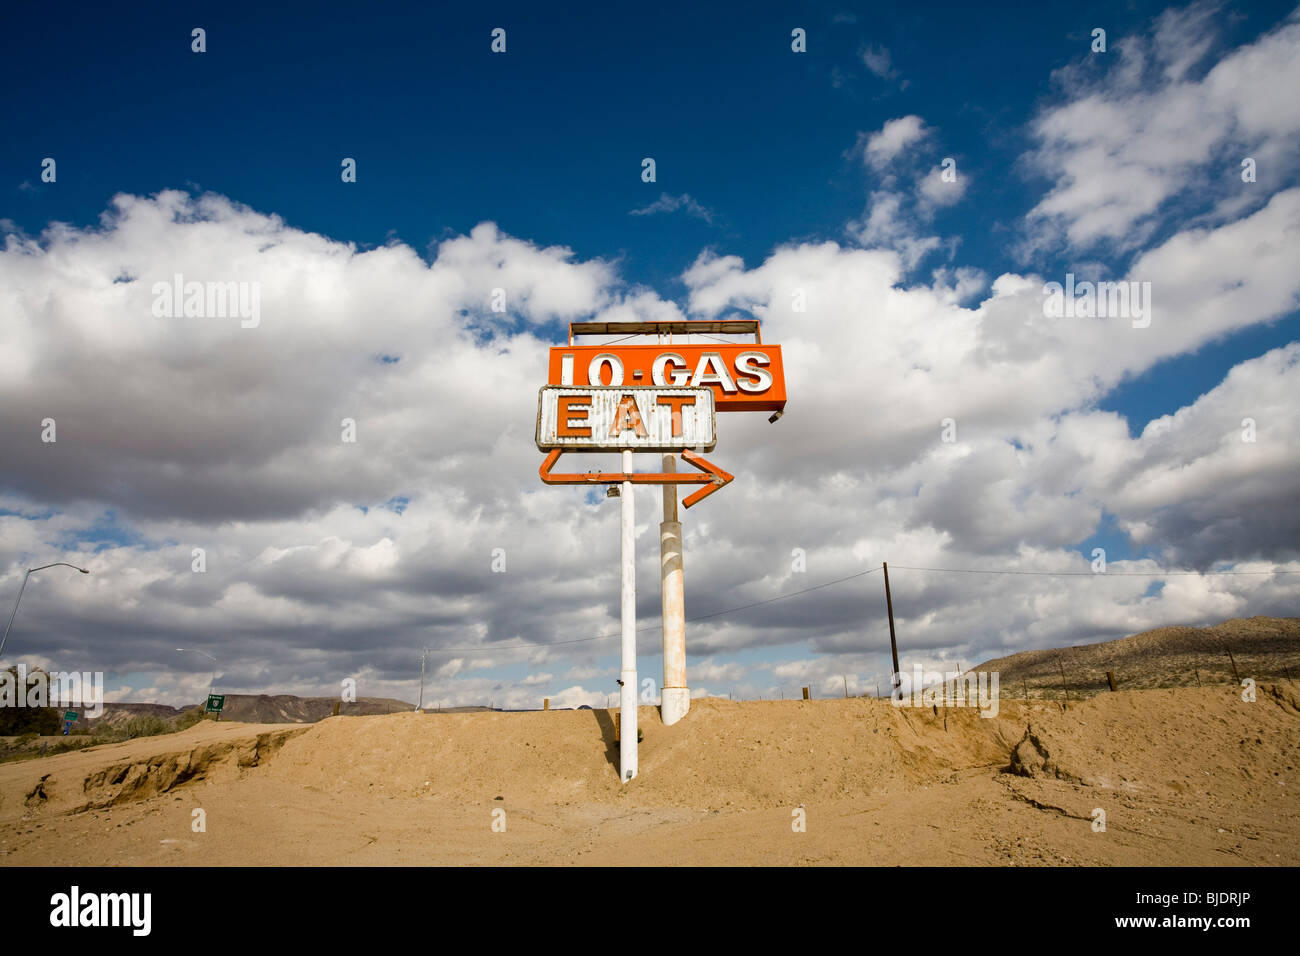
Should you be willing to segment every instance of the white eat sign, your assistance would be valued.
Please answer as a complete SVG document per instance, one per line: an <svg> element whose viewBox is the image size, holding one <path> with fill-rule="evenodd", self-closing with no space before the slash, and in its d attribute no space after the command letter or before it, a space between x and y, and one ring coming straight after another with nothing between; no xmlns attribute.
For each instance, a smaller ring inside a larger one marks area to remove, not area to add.
<svg viewBox="0 0 1300 956"><path fill-rule="evenodd" d="M714 395L710 388L620 386L545 386L540 389L536 441L540 450L591 451L680 451L688 449L710 452L716 444Z"/></svg>

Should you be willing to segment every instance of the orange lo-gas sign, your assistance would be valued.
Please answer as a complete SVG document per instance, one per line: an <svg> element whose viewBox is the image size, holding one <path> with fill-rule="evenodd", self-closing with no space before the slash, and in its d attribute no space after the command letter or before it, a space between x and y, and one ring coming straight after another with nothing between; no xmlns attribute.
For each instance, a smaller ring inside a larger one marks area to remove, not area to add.
<svg viewBox="0 0 1300 956"><path fill-rule="evenodd" d="M717 411L781 411L787 402L780 346L758 344L651 344L621 345L559 346L550 348L548 384L558 386L602 386L619 385L669 387L709 387L714 393Z"/></svg>

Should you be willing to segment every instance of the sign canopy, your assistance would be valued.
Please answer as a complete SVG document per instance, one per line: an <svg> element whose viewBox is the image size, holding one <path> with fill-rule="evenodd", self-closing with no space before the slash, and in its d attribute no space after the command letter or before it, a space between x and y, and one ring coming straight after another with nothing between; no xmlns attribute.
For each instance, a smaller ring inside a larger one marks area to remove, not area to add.
<svg viewBox="0 0 1300 956"><path fill-rule="evenodd" d="M714 394L709 388L687 388L632 386L569 387L548 385L540 388L536 438L537 447L544 451L554 450L599 452L620 451L709 451L716 445Z"/></svg>

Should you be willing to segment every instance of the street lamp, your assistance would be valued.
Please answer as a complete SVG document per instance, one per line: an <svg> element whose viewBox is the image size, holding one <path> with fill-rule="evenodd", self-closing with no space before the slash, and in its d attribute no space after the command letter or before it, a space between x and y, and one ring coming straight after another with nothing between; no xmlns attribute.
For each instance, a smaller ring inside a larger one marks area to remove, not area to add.
<svg viewBox="0 0 1300 956"><path fill-rule="evenodd" d="M65 566L74 568L84 574L89 574L89 570L64 562L57 562L25 570L24 577L3 637L0 641L0 654L1 656L11 628L29 576L37 571L56 566Z"/></svg>

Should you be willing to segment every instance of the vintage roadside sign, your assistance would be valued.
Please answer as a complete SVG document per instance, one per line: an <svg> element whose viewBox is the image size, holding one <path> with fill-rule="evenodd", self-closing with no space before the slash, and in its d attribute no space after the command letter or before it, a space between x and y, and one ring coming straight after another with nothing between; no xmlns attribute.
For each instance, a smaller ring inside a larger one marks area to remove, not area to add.
<svg viewBox="0 0 1300 956"><path fill-rule="evenodd" d="M211 713L221 713L224 708L225 695L210 694L207 699L206 712Z"/></svg>
<svg viewBox="0 0 1300 956"><path fill-rule="evenodd" d="M549 452L539 471L542 481L548 484L647 484L668 485L697 484L705 486L682 499L683 507L688 508L710 494L734 480L734 476L690 450L681 451L682 460L699 469L700 474L674 471L660 472L602 472L558 473L553 470L563 452L560 448Z"/></svg>
<svg viewBox="0 0 1300 956"><path fill-rule="evenodd" d="M757 320L712 321L685 320L678 322L604 322L570 323L569 345L552 347L549 355L548 384L564 386L636 386L709 388L714 394L717 411L783 411L786 401L784 371L780 346L761 344ZM656 334L670 341L657 344L629 344L573 345L575 335ZM672 335L717 334L754 334L755 343L672 343Z"/></svg>
<svg viewBox="0 0 1300 956"><path fill-rule="evenodd" d="M716 445L714 395L709 388L665 388L638 386L569 387L547 385L540 389L535 441L540 450L603 452L628 450L637 451L710 451Z"/></svg>
<svg viewBox="0 0 1300 956"><path fill-rule="evenodd" d="M550 348L547 384L539 390L535 444L546 454L538 476L551 485L608 485L607 497L620 498L620 629L619 778L624 784L638 776L638 716L635 486L649 484L661 487L663 514L659 532L664 679L660 688L660 716L665 727L674 724L690 710L690 689L686 682L686 663L682 524L678 516L678 485L701 485L680 502L687 509L731 482L734 476L702 456L716 445L715 411L765 411L773 423L782 417L787 398L780 347L763 344L757 319L719 319L594 322L570 322L568 344ZM567 452L618 452L619 470L559 471L559 459ZM635 471L636 453L657 453L660 471ZM614 338L595 345L574 345L578 336ZM751 336L752 343L738 344L717 336ZM625 344L633 337L642 337L642 344ZM678 459L693 470L678 470Z"/></svg>
<svg viewBox="0 0 1300 956"><path fill-rule="evenodd" d="M69 710L64 713L63 718L66 721L71 722L75 722L78 720L78 716L75 711Z"/></svg>

